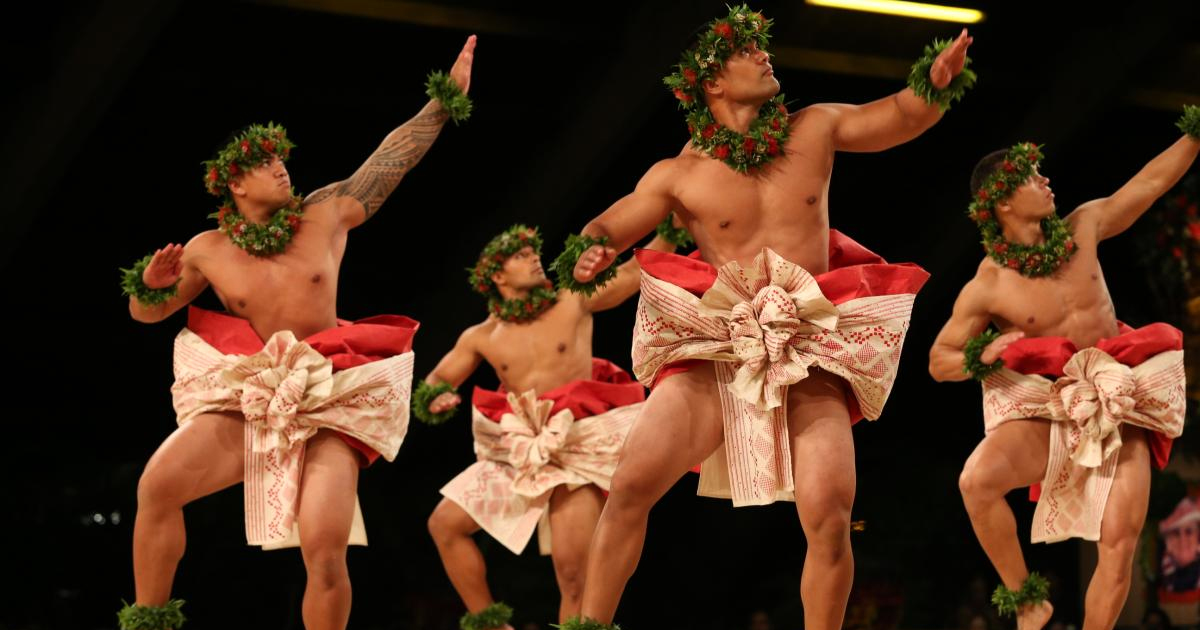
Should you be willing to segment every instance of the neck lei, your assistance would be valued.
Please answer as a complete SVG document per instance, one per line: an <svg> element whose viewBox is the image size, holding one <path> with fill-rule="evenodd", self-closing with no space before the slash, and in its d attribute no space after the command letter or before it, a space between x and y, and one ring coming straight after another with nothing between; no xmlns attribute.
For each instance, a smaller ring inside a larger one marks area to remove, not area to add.
<svg viewBox="0 0 1200 630"><path fill-rule="evenodd" d="M283 252L298 230L304 210L301 197L294 194L288 205L277 210L265 224L258 224L247 221L231 202L223 206L213 217L217 219L219 229L228 236L235 245L255 256L264 257Z"/></svg>
<svg viewBox="0 0 1200 630"><path fill-rule="evenodd" d="M1073 237L1071 226L1056 214L1054 214L1041 220L1044 242L1034 245L1024 245L998 237L990 244L987 251L991 258L1000 265L1016 271L1027 277L1037 277L1051 275L1067 261L1071 258L1077 249Z"/></svg>
<svg viewBox="0 0 1200 630"><path fill-rule="evenodd" d="M757 116L751 123L747 132L743 134L718 123L708 108L701 106L688 115L688 124L693 146L737 171L745 173L764 166L781 154L789 134L788 113L783 101L783 95L778 95L762 105Z"/></svg>
<svg viewBox="0 0 1200 630"><path fill-rule="evenodd" d="M502 320L508 322L522 323L534 320L556 303L557 299L557 293L553 288L552 284L546 283L550 286L535 287L525 298L504 299L494 298L489 298L488 309L493 315Z"/></svg>

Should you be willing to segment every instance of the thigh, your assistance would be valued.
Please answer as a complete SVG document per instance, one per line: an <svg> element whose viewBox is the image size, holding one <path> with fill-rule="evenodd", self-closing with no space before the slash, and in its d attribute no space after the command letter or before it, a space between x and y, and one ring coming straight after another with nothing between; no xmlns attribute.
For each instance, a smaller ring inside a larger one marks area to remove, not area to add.
<svg viewBox="0 0 1200 630"><path fill-rule="evenodd" d="M714 451L724 437L720 402L712 363L705 362L690 371L666 378L650 395L634 423L622 448L619 464L613 478L613 494L632 492L656 501L684 474Z"/></svg>
<svg viewBox="0 0 1200 630"><path fill-rule="evenodd" d="M1135 540L1141 532L1148 508L1151 472L1151 458L1145 430L1124 424L1121 433L1123 443L1118 456L1118 462L1113 481L1102 519L1100 545Z"/></svg>
<svg viewBox="0 0 1200 630"><path fill-rule="evenodd" d="M455 502L447 498L443 497L434 510L430 518L430 527L441 532L469 535L473 534L482 528L465 509Z"/></svg>
<svg viewBox="0 0 1200 630"><path fill-rule="evenodd" d="M797 508L801 514L841 507L848 511L853 502L856 484L855 457L853 438L846 396L850 395L843 379L823 370L813 369L807 378L789 387L787 402L788 408L788 427L794 478Z"/></svg>
<svg viewBox="0 0 1200 630"><path fill-rule="evenodd" d="M566 486L558 486L550 497L549 514L551 529L551 545L555 567L566 565L582 566L594 531L604 504L604 495L597 486L589 484L570 491Z"/></svg>
<svg viewBox="0 0 1200 630"><path fill-rule="evenodd" d="M1000 489L1004 491L1029 486L1044 479L1048 460L1051 420L1033 418L1008 421L986 435L968 459L964 467L964 475L970 476L976 484Z"/></svg>
<svg viewBox="0 0 1200 630"><path fill-rule="evenodd" d="M243 417L236 413L211 413L200 415L175 430L160 446L147 463L139 487L139 493L161 499L169 499L184 503L206 496L242 481L244 474L244 437L245 423Z"/></svg>
<svg viewBox="0 0 1200 630"><path fill-rule="evenodd" d="M330 430L320 430L306 445L298 502L298 517L301 547L306 552L313 547L346 547L353 519L359 468L358 452Z"/></svg>

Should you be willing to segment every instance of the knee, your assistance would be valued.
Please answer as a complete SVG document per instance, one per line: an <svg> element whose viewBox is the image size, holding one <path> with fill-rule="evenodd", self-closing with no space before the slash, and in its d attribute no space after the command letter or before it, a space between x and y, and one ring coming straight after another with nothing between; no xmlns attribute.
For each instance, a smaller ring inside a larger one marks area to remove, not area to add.
<svg viewBox="0 0 1200 630"><path fill-rule="evenodd" d="M604 510L606 517L619 516L644 516L649 512L658 498L658 484L652 479L622 471L618 469L612 479Z"/></svg>
<svg viewBox="0 0 1200 630"><path fill-rule="evenodd" d="M303 553L309 583L323 590L331 590L350 586L346 560L346 545L314 544Z"/></svg>
<svg viewBox="0 0 1200 630"><path fill-rule="evenodd" d="M816 496L811 495L802 498L798 506L801 511L801 522L810 549L835 557L840 557L848 551L850 534L853 493L836 493L826 492Z"/></svg>
<svg viewBox="0 0 1200 630"><path fill-rule="evenodd" d="M556 576L563 599L572 601L579 600L582 596L586 571L583 561L579 559L555 564Z"/></svg>
<svg viewBox="0 0 1200 630"><path fill-rule="evenodd" d="M986 467L979 465L969 459L960 474L958 483L961 495L967 504L977 500L994 498L1002 495L1008 490L999 487L995 478Z"/></svg>
<svg viewBox="0 0 1200 630"><path fill-rule="evenodd" d="M147 510L182 507L183 502L170 480L169 472L164 467L157 464L153 458L146 466L139 480L137 488L138 510Z"/></svg>
<svg viewBox="0 0 1200 630"><path fill-rule="evenodd" d="M427 520L427 528L436 545L440 545L449 541L461 535L454 519L447 509L446 510L440 503Z"/></svg>

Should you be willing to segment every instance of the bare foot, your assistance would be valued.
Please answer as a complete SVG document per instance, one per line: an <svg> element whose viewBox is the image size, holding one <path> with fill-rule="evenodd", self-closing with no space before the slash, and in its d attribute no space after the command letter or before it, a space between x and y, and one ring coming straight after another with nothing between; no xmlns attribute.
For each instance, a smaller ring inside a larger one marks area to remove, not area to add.
<svg viewBox="0 0 1200 630"><path fill-rule="evenodd" d="M1034 605L1028 605L1024 607L1018 612L1017 621L1017 630L1040 630L1047 624L1051 617L1053 612L1053 607L1047 600Z"/></svg>

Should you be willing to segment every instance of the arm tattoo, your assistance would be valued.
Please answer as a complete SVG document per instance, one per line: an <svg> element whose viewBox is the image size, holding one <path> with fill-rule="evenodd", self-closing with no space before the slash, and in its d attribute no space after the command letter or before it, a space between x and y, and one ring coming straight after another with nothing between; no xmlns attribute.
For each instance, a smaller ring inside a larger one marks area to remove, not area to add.
<svg viewBox="0 0 1200 630"><path fill-rule="evenodd" d="M449 115L436 101L431 101L414 117L390 133L380 146L350 178L334 186L315 192L306 202L316 203L332 196L347 196L358 200L364 207L367 220L371 217L396 187L405 174L418 163L433 143Z"/></svg>

